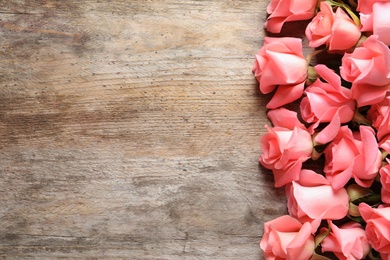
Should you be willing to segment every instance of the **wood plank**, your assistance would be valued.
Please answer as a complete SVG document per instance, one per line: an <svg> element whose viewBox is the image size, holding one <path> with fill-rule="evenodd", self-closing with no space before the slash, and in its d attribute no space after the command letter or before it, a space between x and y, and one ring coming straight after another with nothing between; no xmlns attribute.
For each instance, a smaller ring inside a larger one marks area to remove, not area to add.
<svg viewBox="0 0 390 260"><path fill-rule="evenodd" d="M257 160L260 153L259 140L267 123L264 107L269 97L260 95L251 70L255 54L262 43L266 1L253 0L201 1L179 0L121 0L109 1L43 0L37 1L14 0L0 2L0 155L0 256L5 259L225 259L263 259L258 246L264 222L285 213L284 191L273 189L271 173L259 167Z"/></svg>

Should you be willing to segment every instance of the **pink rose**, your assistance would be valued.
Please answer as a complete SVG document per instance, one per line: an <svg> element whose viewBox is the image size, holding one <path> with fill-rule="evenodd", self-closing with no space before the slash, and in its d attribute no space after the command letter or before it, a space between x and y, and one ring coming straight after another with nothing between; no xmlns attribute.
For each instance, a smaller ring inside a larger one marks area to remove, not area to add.
<svg viewBox="0 0 390 260"><path fill-rule="evenodd" d="M300 107L301 115L304 120L309 123L315 123L309 127L309 132L313 133L320 123L332 123L328 125L328 132L323 133L324 137L320 136L316 136L316 141L324 144L332 140L334 137L329 131L333 132L335 136L338 132L341 123L347 123L353 119L355 108L355 102L352 97L352 93L350 89L341 86L341 79L335 72L323 65L318 65L314 67L318 74L325 82L319 79L319 78L305 90L306 97L301 100Z"/></svg>
<svg viewBox="0 0 390 260"><path fill-rule="evenodd" d="M310 259L314 251L315 244L313 235L311 233L311 227L309 223L302 224L291 216L285 215L265 223L264 226L264 234L259 245L264 252L264 256L266 260L287 259L292 260L296 259L303 260Z"/></svg>
<svg viewBox="0 0 390 260"><path fill-rule="evenodd" d="M379 147L389 154L390 154L390 135L387 135L384 139L383 137L379 143L378 142Z"/></svg>
<svg viewBox="0 0 390 260"><path fill-rule="evenodd" d="M332 252L341 260L364 259L370 251L370 246L367 239L365 231L359 223L353 222L349 222L338 227L330 221L328 221L329 226L331 230L330 234L321 242L322 252Z"/></svg>
<svg viewBox="0 0 390 260"><path fill-rule="evenodd" d="M390 45L390 15L389 17L390 9L390 2L387 0L365 0L363 1L358 1L358 5L357 9L360 13L360 19L362 26L361 31L372 32L377 35L379 40L384 42L386 45Z"/></svg>
<svg viewBox="0 0 390 260"><path fill-rule="evenodd" d="M379 172L380 174L380 181L382 185L381 190L381 199L383 202L388 203L390 204L390 164L387 164L381 168Z"/></svg>
<svg viewBox="0 0 390 260"><path fill-rule="evenodd" d="M307 70L308 66L302 51L302 43L301 39L288 37L282 38L277 38L265 37L264 44L256 56L256 60L253 69L255 76L258 81L261 92L265 94L272 92L276 87L277 89L272 98L266 107L272 109L279 107L298 99L302 96L305 82L307 75Z"/></svg>
<svg viewBox="0 0 390 260"><path fill-rule="evenodd" d="M282 27L285 22L293 21L297 21L310 19L314 16L317 4L317 0L271 0L267 7L267 13L270 14L265 24L266 29L270 32L274 33L278 33L281 31Z"/></svg>
<svg viewBox="0 0 390 260"><path fill-rule="evenodd" d="M367 118L372 122L372 126L376 129L379 130L379 129L383 124L388 116L390 112L390 96L387 96L380 102L372 105L368 111L367 112Z"/></svg>
<svg viewBox="0 0 390 260"><path fill-rule="evenodd" d="M370 244L376 251L380 252L382 256L390 254L390 207L382 205L377 208L371 208L368 204L364 203L359 203L359 211L362 217L367 224L365 228L366 232L367 238ZM387 257L382 259L388 259Z"/></svg>
<svg viewBox="0 0 390 260"><path fill-rule="evenodd" d="M374 131L370 127L364 126L360 126L360 131L354 133L346 126L342 126L339 132L332 142L324 149L325 159L325 165L324 170L326 177L334 188L338 189L344 186L351 178L355 179L356 183L363 187L369 187L372 183L378 172L381 165L382 158L379 150Z"/></svg>
<svg viewBox="0 0 390 260"><path fill-rule="evenodd" d="M268 132L261 138L261 145L262 153L258 161L265 167L273 171L275 182L275 187L280 187L294 180L298 180L300 171L302 167L302 163L310 158L313 148L311 136L305 127L297 118L297 113L283 108L268 111L268 116L274 126L273 128L266 126Z"/></svg>
<svg viewBox="0 0 390 260"><path fill-rule="evenodd" d="M289 214L302 222L310 222L312 226L312 232L315 232L323 219L342 219L347 215L349 206L349 197L345 188L341 188L337 190L333 189L328 180L326 180L324 176L317 173L311 170L302 170L300 174L299 180L286 185L287 202Z"/></svg>
<svg viewBox="0 0 390 260"><path fill-rule="evenodd" d="M318 47L324 44L328 47L329 51L344 51L350 49L356 45L361 35L361 32L355 23L341 8L337 8L336 13L334 13L332 8L328 2L320 2L320 10L308 25L305 32L307 39L308 37L310 47Z"/></svg>
<svg viewBox="0 0 390 260"><path fill-rule="evenodd" d="M380 143L382 143L382 141L385 141L385 137L390 134L390 96L386 96L386 98L380 102L376 104L373 104L367 112L367 118L372 122L372 126L377 130L377 138L381 141Z"/></svg>
<svg viewBox="0 0 390 260"><path fill-rule="evenodd" d="M378 103L384 99L390 86L390 50L383 42L379 41L377 35L371 35L366 41L362 43L362 46L357 48L351 53L345 53L342 59L342 65L340 68L340 75L347 81L352 82L352 93L357 102L359 107Z"/></svg>

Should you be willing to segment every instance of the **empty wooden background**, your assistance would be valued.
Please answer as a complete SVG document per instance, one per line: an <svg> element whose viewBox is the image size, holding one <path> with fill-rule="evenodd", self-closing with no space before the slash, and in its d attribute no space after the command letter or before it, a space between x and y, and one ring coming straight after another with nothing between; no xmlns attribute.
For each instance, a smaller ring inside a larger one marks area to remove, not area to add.
<svg viewBox="0 0 390 260"><path fill-rule="evenodd" d="M283 190L274 189L270 173L259 167L257 160L260 153L259 141L267 122L264 106L269 98L261 95L251 70L255 54L262 45L264 34L262 25L265 19L267 0L40 0L2 0L0 7L0 257L7 259L264 259L258 245L263 231L263 223L285 213L286 208Z"/></svg>

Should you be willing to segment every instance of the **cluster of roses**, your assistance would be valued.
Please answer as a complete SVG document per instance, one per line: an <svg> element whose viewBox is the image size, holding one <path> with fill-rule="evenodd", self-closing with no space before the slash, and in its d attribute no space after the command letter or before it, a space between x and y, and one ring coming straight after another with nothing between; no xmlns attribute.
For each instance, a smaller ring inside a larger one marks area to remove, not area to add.
<svg viewBox="0 0 390 260"><path fill-rule="evenodd" d="M253 70L262 93L273 95L266 107L272 127L266 125L267 132L261 139L262 153L258 161L273 172L276 187L285 187L289 214L264 223L264 232L260 245L266 259L390 259L390 160L387 156L390 152L390 24L390 0L293 0L271 0L267 8L269 15L264 27L270 32L279 33L286 21L308 20L305 34L311 48L315 48L311 54L304 58L301 38L287 37L265 37L263 46L257 54ZM332 58L319 62L317 58L320 53ZM287 109L295 105L297 111Z"/></svg>

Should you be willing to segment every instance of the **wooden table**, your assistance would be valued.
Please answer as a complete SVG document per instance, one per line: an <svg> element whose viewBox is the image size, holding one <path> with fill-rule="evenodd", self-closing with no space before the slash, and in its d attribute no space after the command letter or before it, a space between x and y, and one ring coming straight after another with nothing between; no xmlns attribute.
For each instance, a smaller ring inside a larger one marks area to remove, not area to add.
<svg viewBox="0 0 390 260"><path fill-rule="evenodd" d="M257 160L260 153L259 141L267 121L264 107L269 98L261 95L251 70L255 54L263 43L266 0L208 0L202 1L180 0L82 0L6 0L0 2L0 218L0 257L4 259L264 259L258 245L263 231L263 223L285 213L286 207L283 190L273 188L272 175L259 166Z"/></svg>

